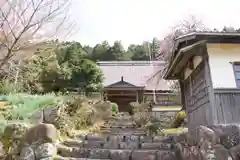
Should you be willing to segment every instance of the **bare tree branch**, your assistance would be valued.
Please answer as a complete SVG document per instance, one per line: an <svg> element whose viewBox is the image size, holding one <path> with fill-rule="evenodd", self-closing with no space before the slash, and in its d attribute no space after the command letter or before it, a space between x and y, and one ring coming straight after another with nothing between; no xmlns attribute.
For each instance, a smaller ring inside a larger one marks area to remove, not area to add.
<svg viewBox="0 0 240 160"><path fill-rule="evenodd" d="M180 21L180 23L171 28L170 32L160 43L160 48L159 52L157 56L159 60L162 60L166 62L164 69L159 69L150 79L154 78L158 78L158 83L162 79L167 69L172 53L172 51L174 43L174 39L177 38L177 37L188 33L200 31L207 31L211 30L209 29L205 26L203 22L196 17L192 15L190 15L186 20ZM175 81L168 81L170 88L175 89L173 90L179 91L179 84Z"/></svg>
<svg viewBox="0 0 240 160"><path fill-rule="evenodd" d="M0 4L0 54L0 69L6 64L8 60L17 54L17 51L23 48L27 45L30 45L32 41L44 39L51 38L59 32L59 31L69 33L69 31L65 30L60 30L68 27L65 26L72 25L72 23L67 21L68 13L71 0L9 0L3 0Z"/></svg>

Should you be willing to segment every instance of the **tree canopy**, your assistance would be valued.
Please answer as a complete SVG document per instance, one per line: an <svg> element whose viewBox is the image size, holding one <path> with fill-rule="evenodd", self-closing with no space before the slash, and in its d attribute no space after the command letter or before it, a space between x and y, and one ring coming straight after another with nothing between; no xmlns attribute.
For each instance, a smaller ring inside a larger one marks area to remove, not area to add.
<svg viewBox="0 0 240 160"><path fill-rule="evenodd" d="M154 38L150 41L145 41L140 44L131 44L126 48L122 45L121 41L115 41L111 46L107 40L94 46L84 45L79 42L72 41L70 42L62 42L57 39L55 40L41 42L32 44L28 50L24 50L25 55L18 56L12 62L11 56L21 54L17 51L15 52L11 52L12 55L8 57L4 68L0 65L2 71L0 76L3 79L1 83L8 84L14 84L14 90L27 91L35 93L58 92L65 92L71 90L77 90L88 94L94 91L101 89L103 80L103 74L95 62L102 61L125 61L132 60L137 61L160 60L168 61L171 54L171 49L174 42L174 38L187 33L196 31L228 32L240 32L240 30L230 26L226 26L220 31L216 29L211 30L204 26L202 22L191 16L190 20L183 21L181 24L175 26L169 34L161 40ZM157 75L162 79L162 69ZM178 88L177 82L172 84ZM9 82L2 82L7 79Z"/></svg>

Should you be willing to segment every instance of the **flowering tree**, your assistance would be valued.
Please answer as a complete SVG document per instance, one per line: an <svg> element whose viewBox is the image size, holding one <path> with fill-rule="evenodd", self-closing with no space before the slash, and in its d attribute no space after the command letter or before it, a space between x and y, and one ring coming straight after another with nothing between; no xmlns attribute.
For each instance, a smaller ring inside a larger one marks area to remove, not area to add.
<svg viewBox="0 0 240 160"><path fill-rule="evenodd" d="M203 22L192 15L190 15L186 20L180 21L180 23L171 28L170 32L169 33L160 43L160 47L159 52L157 56L159 60L162 60L166 62L164 69L159 70L154 76L157 76L159 80L163 78L164 73L165 73L169 63L171 55L172 55L172 51L174 43L174 39L182 35L193 32L200 31L209 31L209 29L205 26ZM176 82L178 81L168 81L168 82L172 89L174 89L178 92L180 88L178 83Z"/></svg>

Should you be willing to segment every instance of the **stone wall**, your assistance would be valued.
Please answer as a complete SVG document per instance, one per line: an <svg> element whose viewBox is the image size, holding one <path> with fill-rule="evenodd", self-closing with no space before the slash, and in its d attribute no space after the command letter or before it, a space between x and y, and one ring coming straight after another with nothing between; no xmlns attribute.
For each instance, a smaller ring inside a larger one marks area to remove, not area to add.
<svg viewBox="0 0 240 160"><path fill-rule="evenodd" d="M181 158L181 160L240 160L240 124L224 124L222 125L216 125L205 127L207 126L201 126L197 127L193 130L188 131L188 133L184 133L177 135L168 136L167 139L172 141L178 145L179 151L179 155Z"/></svg>

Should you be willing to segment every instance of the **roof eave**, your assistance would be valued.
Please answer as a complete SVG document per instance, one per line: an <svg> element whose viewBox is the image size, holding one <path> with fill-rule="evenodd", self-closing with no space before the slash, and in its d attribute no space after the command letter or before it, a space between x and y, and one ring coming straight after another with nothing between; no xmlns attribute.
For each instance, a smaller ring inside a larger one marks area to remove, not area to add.
<svg viewBox="0 0 240 160"><path fill-rule="evenodd" d="M105 87L101 90L144 90L145 87L141 87L143 86L139 87Z"/></svg>
<svg viewBox="0 0 240 160"><path fill-rule="evenodd" d="M191 50L195 47L199 45L205 44L207 42L206 40L202 40L202 41L197 42L191 45L180 49L177 55L172 62L169 67L167 71L164 75L164 79L169 80L175 80L179 79L179 76L174 73L172 72L174 72L174 68L176 68L178 64L178 63L181 59L184 53Z"/></svg>

